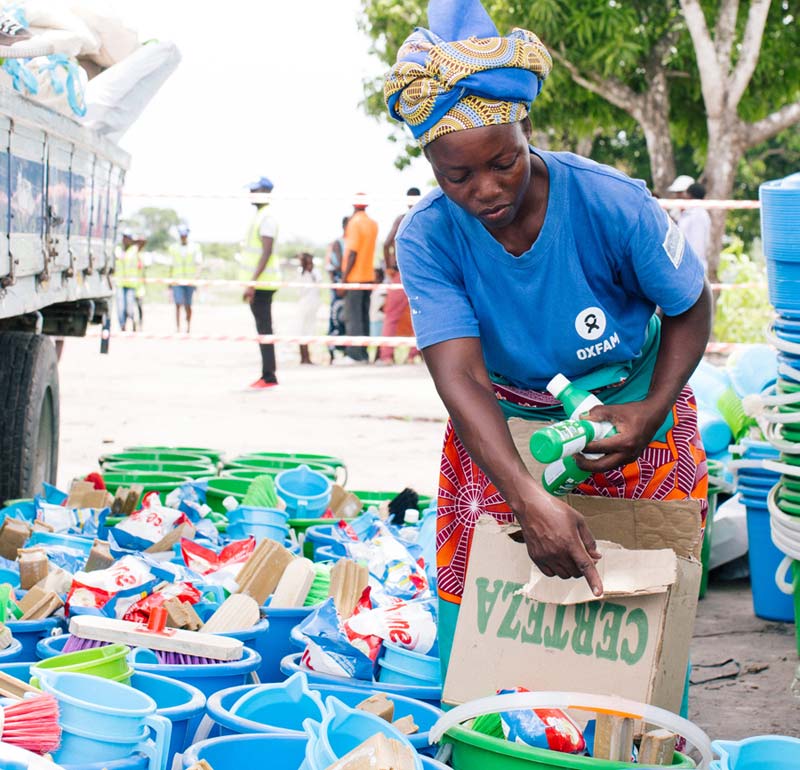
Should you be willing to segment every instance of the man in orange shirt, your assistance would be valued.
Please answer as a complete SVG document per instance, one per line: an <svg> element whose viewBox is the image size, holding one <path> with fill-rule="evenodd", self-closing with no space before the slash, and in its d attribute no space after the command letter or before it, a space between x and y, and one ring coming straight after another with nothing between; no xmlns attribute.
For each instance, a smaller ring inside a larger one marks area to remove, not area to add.
<svg viewBox="0 0 800 770"><path fill-rule="evenodd" d="M342 271L342 280L346 283L374 283L374 257L378 231L378 224L366 214L367 202L365 194L359 193L353 199L354 211L347 224L345 232L345 244ZM355 289L345 291L345 327L347 336L369 336L369 312L371 289ZM369 359L366 347L348 346L341 364L368 363Z"/></svg>

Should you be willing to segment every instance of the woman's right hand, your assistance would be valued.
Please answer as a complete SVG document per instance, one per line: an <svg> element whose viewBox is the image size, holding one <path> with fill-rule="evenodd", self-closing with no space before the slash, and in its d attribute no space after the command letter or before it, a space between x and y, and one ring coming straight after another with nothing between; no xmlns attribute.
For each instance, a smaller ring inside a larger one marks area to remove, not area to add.
<svg viewBox="0 0 800 770"><path fill-rule="evenodd" d="M557 576L562 579L584 577L595 596L601 596L603 592L602 581L595 565L602 556L597 550L596 543L583 515L558 498L552 496L539 488L520 505L512 507L520 525L530 558L547 577Z"/></svg>

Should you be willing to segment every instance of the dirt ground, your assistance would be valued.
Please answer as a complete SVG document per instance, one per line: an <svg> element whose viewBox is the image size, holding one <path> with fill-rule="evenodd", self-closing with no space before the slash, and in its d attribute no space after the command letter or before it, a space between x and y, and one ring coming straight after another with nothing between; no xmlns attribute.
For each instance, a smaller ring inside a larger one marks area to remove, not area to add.
<svg viewBox="0 0 800 770"><path fill-rule="evenodd" d="M259 376L259 357L255 344L235 342L112 340L110 356L99 356L99 339L67 340L61 363L61 483L96 468L97 456L137 444L216 446L231 455L253 450L304 451L334 454L347 460L351 489L396 490L408 485L423 493L434 494L445 414L423 365L384 367L330 367L324 347L311 351L317 366L300 366L296 348L278 347L279 388L265 392L248 392L245 386ZM691 686L690 717L713 737L734 739L767 733L800 736L800 697L790 692L798 662L793 625L761 621L754 616L747 581L733 583L712 583L707 597L700 602L693 643L694 682L728 674L732 676ZM245 306L197 305L193 333L254 334L252 318ZM146 331L167 332L174 330L174 312L171 306L150 304L145 308ZM293 333L293 307L287 303L276 303L276 332ZM721 668L706 667L733 660Z"/></svg>

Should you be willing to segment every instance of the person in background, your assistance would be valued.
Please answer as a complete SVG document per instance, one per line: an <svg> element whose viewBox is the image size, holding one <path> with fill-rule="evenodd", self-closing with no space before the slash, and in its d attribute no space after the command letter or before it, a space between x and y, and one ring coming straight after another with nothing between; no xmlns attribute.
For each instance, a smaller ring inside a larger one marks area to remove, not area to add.
<svg viewBox="0 0 800 770"><path fill-rule="evenodd" d="M190 334L191 328L193 296L196 288L195 281L197 277L198 269L202 262L202 252L197 244L189 241L190 228L181 224L178 228L179 243L169 246L169 254L171 258L170 278L180 282L171 286L172 295L176 310L176 329L180 334L181 320L181 308L183 307L186 320L186 332Z"/></svg>
<svg viewBox="0 0 800 770"><path fill-rule="evenodd" d="M385 305L385 317L383 327L382 336L388 337L395 336L413 336L410 308L407 295L403 289L391 289L387 294ZM405 216L405 212L396 218L384 243L384 261L389 278L389 282L393 284L401 284L401 277L397 265L395 241L398 229ZM389 365L395 362L395 347L385 345L380 347L379 354L375 364L382 365ZM416 186L408 189L406 194L409 211L419 199L420 191ZM419 350L412 346L407 359L408 364L420 358Z"/></svg>
<svg viewBox="0 0 800 770"><path fill-rule="evenodd" d="M331 283L340 283L342 279L342 266L345 240L344 236L349 219L346 215L342 220L342 235L329 244L325 258L326 270ZM344 290L332 288L330 306L328 332L328 336L343 336L345 332L344 309ZM329 346L330 364L334 361L336 349L344 355L345 346Z"/></svg>
<svg viewBox="0 0 800 770"><path fill-rule="evenodd" d="M129 318L133 331L141 330L142 317L141 300L136 293L143 288L144 269L141 259L140 252L146 243L146 239L135 239L130 232L126 231L122 233L122 244L117 249L114 270L115 281L118 288L117 301L117 309L120 328L124 332Z"/></svg>
<svg viewBox="0 0 800 770"><path fill-rule="evenodd" d="M365 212L369 202L362 192L355 196L353 201L354 209L346 227L345 238L344 261L342 271L342 280L346 283L374 283L374 257L379 225ZM345 300L345 321L347 336L369 336L370 289L346 290ZM342 364L362 363L368 363L369 359L366 347L348 346Z"/></svg>
<svg viewBox="0 0 800 770"><path fill-rule="evenodd" d="M318 286L321 281L321 275L314 265L313 255L304 252L297 255L299 262L299 281L307 285L300 289L300 296L298 304L299 314L299 334L303 336L315 335L317 314L320 304L320 290ZM299 345L300 353L300 363L310 365L312 364L307 343Z"/></svg>
<svg viewBox="0 0 800 770"><path fill-rule="evenodd" d="M385 320L385 307L387 299L387 289L385 281L385 270L381 267L375 267L375 281L376 287L372 292L370 300L370 328L369 333L371 337L376 337L381 336ZM377 362L377 350L376 352L376 364Z"/></svg>
<svg viewBox="0 0 800 770"><path fill-rule="evenodd" d="M242 247L242 279L250 281L262 281L273 285L267 288L249 286L244 290L243 299L250 305L258 334L269 335L273 333L272 314L272 301L282 277L274 248L277 235L277 224L269 212L267 202L257 201L253 203L256 210ZM248 387L252 390L265 390L277 386L275 349L273 344L260 344L261 362L261 376ZM275 185L266 177L262 176L250 186L250 193L255 194L270 194Z"/></svg>
<svg viewBox="0 0 800 770"><path fill-rule="evenodd" d="M676 221L687 242L703 264L706 275L708 271L708 252L710 240L711 220L708 211L704 208L696 207L684 208L678 207ZM694 200L701 200L705 198L706 192L705 186L687 175L681 175L675 179L668 189L677 199Z"/></svg>

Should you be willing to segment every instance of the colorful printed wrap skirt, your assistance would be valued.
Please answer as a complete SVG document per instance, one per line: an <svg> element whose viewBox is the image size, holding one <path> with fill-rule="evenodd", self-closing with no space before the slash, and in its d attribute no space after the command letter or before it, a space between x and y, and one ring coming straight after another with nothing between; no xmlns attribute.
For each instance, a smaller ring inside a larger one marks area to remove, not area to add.
<svg viewBox="0 0 800 770"><path fill-rule="evenodd" d="M481 515L489 514L502 523L514 523L514 514L492 482L472 460L448 420L441 461L438 496L437 533L437 585L440 602L440 648L443 664L446 668L465 581L466 568L475 524ZM637 461L602 474L595 474L579 486L576 492L581 494L632 499L674 500L692 498L701 501L703 522L707 511L707 476L706 457L697 426L697 407L691 388L687 385L682 391L672 410L672 426L661 440L653 440ZM495 385L497 398L534 407L537 393ZM549 394L542 393L540 404L545 408L554 404Z"/></svg>

